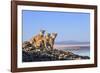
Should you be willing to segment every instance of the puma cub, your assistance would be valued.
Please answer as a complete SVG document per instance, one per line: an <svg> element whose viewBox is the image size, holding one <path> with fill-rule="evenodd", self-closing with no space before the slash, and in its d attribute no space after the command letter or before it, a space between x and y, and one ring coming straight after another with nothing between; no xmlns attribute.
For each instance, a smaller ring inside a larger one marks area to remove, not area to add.
<svg viewBox="0 0 100 73"><path fill-rule="evenodd" d="M51 48L52 50L54 45L55 39L57 37L57 33L52 33L49 41L49 42L51 46Z"/></svg>
<svg viewBox="0 0 100 73"><path fill-rule="evenodd" d="M44 38L44 45L45 49L47 49L51 48L51 46L49 42L51 37L50 38L50 33L46 33L45 37Z"/></svg>
<svg viewBox="0 0 100 73"><path fill-rule="evenodd" d="M46 34L46 36L44 38L44 44L46 49L53 49L54 44L56 36L57 36L57 33L48 34L50 33Z"/></svg>
<svg viewBox="0 0 100 73"><path fill-rule="evenodd" d="M40 30L39 34L38 34L31 39L30 42L33 46L34 45L35 48L43 48L41 47L45 45L43 44L44 42L43 40L44 36L45 30Z"/></svg>

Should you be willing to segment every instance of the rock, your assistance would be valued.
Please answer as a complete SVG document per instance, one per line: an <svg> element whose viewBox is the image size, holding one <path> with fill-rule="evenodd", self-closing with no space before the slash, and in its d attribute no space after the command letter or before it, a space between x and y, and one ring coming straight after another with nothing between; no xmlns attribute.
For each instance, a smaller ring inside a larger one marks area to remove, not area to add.
<svg viewBox="0 0 100 73"><path fill-rule="evenodd" d="M76 60L87 59L91 59L87 56L83 56L77 55L71 52L67 51L60 50L56 49L48 50L41 50L41 48L36 49L35 47L31 45L28 41L27 41L23 43L22 57L22 61L25 62L31 62L44 61L50 61L63 60Z"/></svg>

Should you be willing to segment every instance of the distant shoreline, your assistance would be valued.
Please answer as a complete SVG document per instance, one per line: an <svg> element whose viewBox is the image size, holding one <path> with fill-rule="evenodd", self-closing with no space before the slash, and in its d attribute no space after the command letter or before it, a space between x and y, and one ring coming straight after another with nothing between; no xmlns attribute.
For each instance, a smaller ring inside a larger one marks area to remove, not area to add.
<svg viewBox="0 0 100 73"><path fill-rule="evenodd" d="M56 44L55 43L54 48L71 48L75 49L86 48L90 48L90 44L65 44L67 45L63 44L64 45L60 44Z"/></svg>

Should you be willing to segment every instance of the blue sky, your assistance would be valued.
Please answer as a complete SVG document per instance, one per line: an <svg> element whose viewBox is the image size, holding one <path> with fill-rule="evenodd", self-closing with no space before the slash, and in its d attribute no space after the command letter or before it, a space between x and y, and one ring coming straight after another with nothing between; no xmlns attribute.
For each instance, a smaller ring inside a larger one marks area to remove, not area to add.
<svg viewBox="0 0 100 73"><path fill-rule="evenodd" d="M83 42L90 41L90 14L88 13L84 13L68 12L58 12L48 11L50 12L46 11L39 11L27 10L23 10L22 13L22 22L23 26L22 31L23 29L22 33L23 31L23 41L29 40L30 38L38 33L40 29L43 29L50 33L55 32L59 33L58 34L57 39L56 37L56 41L70 41L68 40L74 41L78 41Z"/></svg>

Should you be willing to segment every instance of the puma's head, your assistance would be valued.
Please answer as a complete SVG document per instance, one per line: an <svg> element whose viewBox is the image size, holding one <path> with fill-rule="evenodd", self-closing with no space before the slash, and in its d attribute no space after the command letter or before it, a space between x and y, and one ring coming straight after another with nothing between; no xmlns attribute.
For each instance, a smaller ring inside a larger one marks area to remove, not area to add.
<svg viewBox="0 0 100 73"><path fill-rule="evenodd" d="M45 30L40 30L39 34L42 36L44 36Z"/></svg>
<svg viewBox="0 0 100 73"><path fill-rule="evenodd" d="M45 37L46 35L46 37L50 37L50 33L46 33Z"/></svg>
<svg viewBox="0 0 100 73"><path fill-rule="evenodd" d="M57 35L57 33L52 33L51 36L54 40L55 39Z"/></svg>

